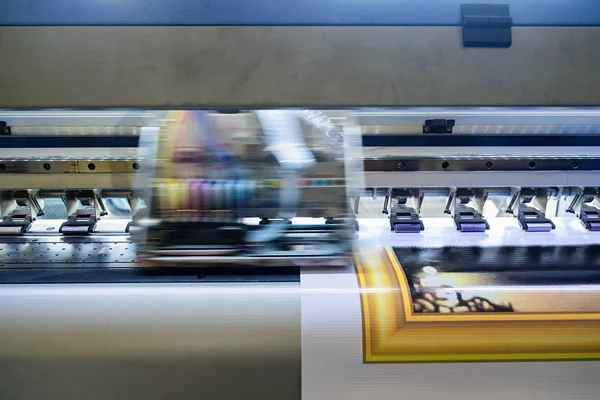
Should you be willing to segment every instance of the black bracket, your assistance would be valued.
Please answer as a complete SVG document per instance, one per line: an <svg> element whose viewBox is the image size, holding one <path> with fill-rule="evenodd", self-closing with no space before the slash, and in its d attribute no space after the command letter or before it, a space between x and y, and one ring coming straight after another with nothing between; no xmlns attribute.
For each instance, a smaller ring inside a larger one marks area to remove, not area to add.
<svg viewBox="0 0 600 400"><path fill-rule="evenodd" d="M62 224L58 231L64 235L88 235L94 232L97 224L97 220L95 216L95 210L91 207L87 207L79 210L74 214L69 216L67 221Z"/></svg>
<svg viewBox="0 0 600 400"><path fill-rule="evenodd" d="M28 232L32 225L32 221L31 214L28 210L17 210L5 217L3 219L0 223L0 235L7 234L23 234ZM25 207L21 207L21 209L25 209Z"/></svg>
<svg viewBox="0 0 600 400"><path fill-rule="evenodd" d="M419 216L420 209L423 199L423 194L412 190L404 189L390 189L386 196L386 205L384 210L387 214L387 204L392 203L389 213L390 214L389 221L391 231L398 233L418 233L424 230L424 225ZM414 207L407 206L408 199L412 199Z"/></svg>
<svg viewBox="0 0 600 400"><path fill-rule="evenodd" d="M483 47L506 48L510 47L512 43L512 37L511 28L513 23L508 4L462 4L461 7L463 26L463 47Z"/></svg>
<svg viewBox="0 0 600 400"><path fill-rule="evenodd" d="M4 121L0 121L0 135L11 135L11 127L7 125L8 124Z"/></svg>
<svg viewBox="0 0 600 400"><path fill-rule="evenodd" d="M525 205L521 205L519 209L518 217L518 221L519 225L524 231L531 232L548 232L555 229L555 225L550 219L546 218L544 214L536 209Z"/></svg>
<svg viewBox="0 0 600 400"><path fill-rule="evenodd" d="M588 231L600 231L600 214L597 209L593 209L592 207L586 207L581 210L580 217L581 223Z"/></svg>
<svg viewBox="0 0 600 400"><path fill-rule="evenodd" d="M88 235L94 232L96 227L96 221L85 221L81 220L77 221L66 222L61 225L58 231L64 235L70 235L68 236L77 235Z"/></svg>
<svg viewBox="0 0 600 400"><path fill-rule="evenodd" d="M17 205L11 212L4 215L0 221L0 235L19 235L29 232L33 222L39 216L45 215L35 195L27 190L17 190L12 192L7 196L4 194L3 200L14 201Z"/></svg>
<svg viewBox="0 0 600 400"><path fill-rule="evenodd" d="M392 207L389 221L391 230L397 233L417 233L424 230L424 225L419 216L414 208L400 204Z"/></svg>
<svg viewBox="0 0 600 400"><path fill-rule="evenodd" d="M482 210L487 197L485 191L478 189L474 190L466 188L459 188L453 192L451 191L448 197L444 213L452 215L457 230L464 232L484 232L491 228L479 210ZM469 205L471 201L477 209Z"/></svg>
<svg viewBox="0 0 600 400"><path fill-rule="evenodd" d="M462 205L457 205L454 216L454 222L457 230L464 232L484 232L490 229L488 222L484 219L482 215L474 209L470 207Z"/></svg>
<svg viewBox="0 0 600 400"><path fill-rule="evenodd" d="M455 119L429 119L424 122L423 128L423 133L436 133L441 134L448 133L452 133L455 123Z"/></svg>
<svg viewBox="0 0 600 400"><path fill-rule="evenodd" d="M588 187L583 189L583 191L575 195L570 205L566 210L566 212L575 214L580 220L585 229L589 231L600 231L600 211L597 204L599 194L599 189L595 187Z"/></svg>

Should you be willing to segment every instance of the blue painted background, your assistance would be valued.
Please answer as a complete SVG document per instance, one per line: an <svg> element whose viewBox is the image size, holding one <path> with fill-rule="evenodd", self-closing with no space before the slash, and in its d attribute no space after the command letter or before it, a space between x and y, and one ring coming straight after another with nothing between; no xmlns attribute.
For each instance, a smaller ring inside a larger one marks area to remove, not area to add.
<svg viewBox="0 0 600 400"><path fill-rule="evenodd" d="M483 0L479 1L457 0L0 0L0 25L461 25L460 4L464 2L479 3L498 3L509 4L515 25L528 26L600 26L600 0Z"/></svg>

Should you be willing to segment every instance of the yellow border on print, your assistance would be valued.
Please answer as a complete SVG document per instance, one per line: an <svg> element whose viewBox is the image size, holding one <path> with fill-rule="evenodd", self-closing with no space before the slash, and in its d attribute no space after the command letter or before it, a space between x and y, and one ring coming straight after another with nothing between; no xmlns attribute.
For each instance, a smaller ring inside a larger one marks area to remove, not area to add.
<svg viewBox="0 0 600 400"><path fill-rule="evenodd" d="M600 313L531 313L423 314L413 314L409 288L404 272L391 249L358 248L355 255L355 266L360 292L363 327L363 353L365 363L443 362L527 361L564 360L589 360L600 359Z"/></svg>

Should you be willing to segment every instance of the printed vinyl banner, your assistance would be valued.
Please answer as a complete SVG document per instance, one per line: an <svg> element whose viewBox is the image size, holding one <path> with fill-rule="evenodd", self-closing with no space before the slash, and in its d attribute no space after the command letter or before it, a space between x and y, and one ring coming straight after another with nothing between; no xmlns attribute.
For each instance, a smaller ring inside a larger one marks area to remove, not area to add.
<svg viewBox="0 0 600 400"><path fill-rule="evenodd" d="M572 360L596 359L600 357L600 291L596 285L600 284L600 246L556 248L552 247L458 248L414 248L358 249L355 266L360 289L365 362L410 362Z"/></svg>
<svg viewBox="0 0 600 400"><path fill-rule="evenodd" d="M306 399L383 400L416 399L489 400L523 399L534 400L597 400L600 387L600 249L598 236L574 231L579 227L562 225L559 234L523 234L517 227L492 230L487 234L457 235L453 227L413 235L391 236L378 226L362 224L354 265L343 268L302 268L302 396Z"/></svg>

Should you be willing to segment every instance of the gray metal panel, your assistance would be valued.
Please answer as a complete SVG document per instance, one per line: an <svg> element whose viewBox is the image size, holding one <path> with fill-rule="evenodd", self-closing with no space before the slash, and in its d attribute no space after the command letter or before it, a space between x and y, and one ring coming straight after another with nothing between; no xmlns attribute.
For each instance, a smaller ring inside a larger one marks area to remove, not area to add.
<svg viewBox="0 0 600 400"><path fill-rule="evenodd" d="M417 106L436 105L457 106L476 105L600 105L600 28L513 27L513 46L509 49L461 48L461 28L453 27L189 27L0 27L0 94L0 107L96 107L287 106Z"/></svg>
<svg viewBox="0 0 600 400"><path fill-rule="evenodd" d="M195 284L43 285L3 285L0 289L0 397L4 399L237 399L300 399L300 289L298 284L257 284Z"/></svg>

